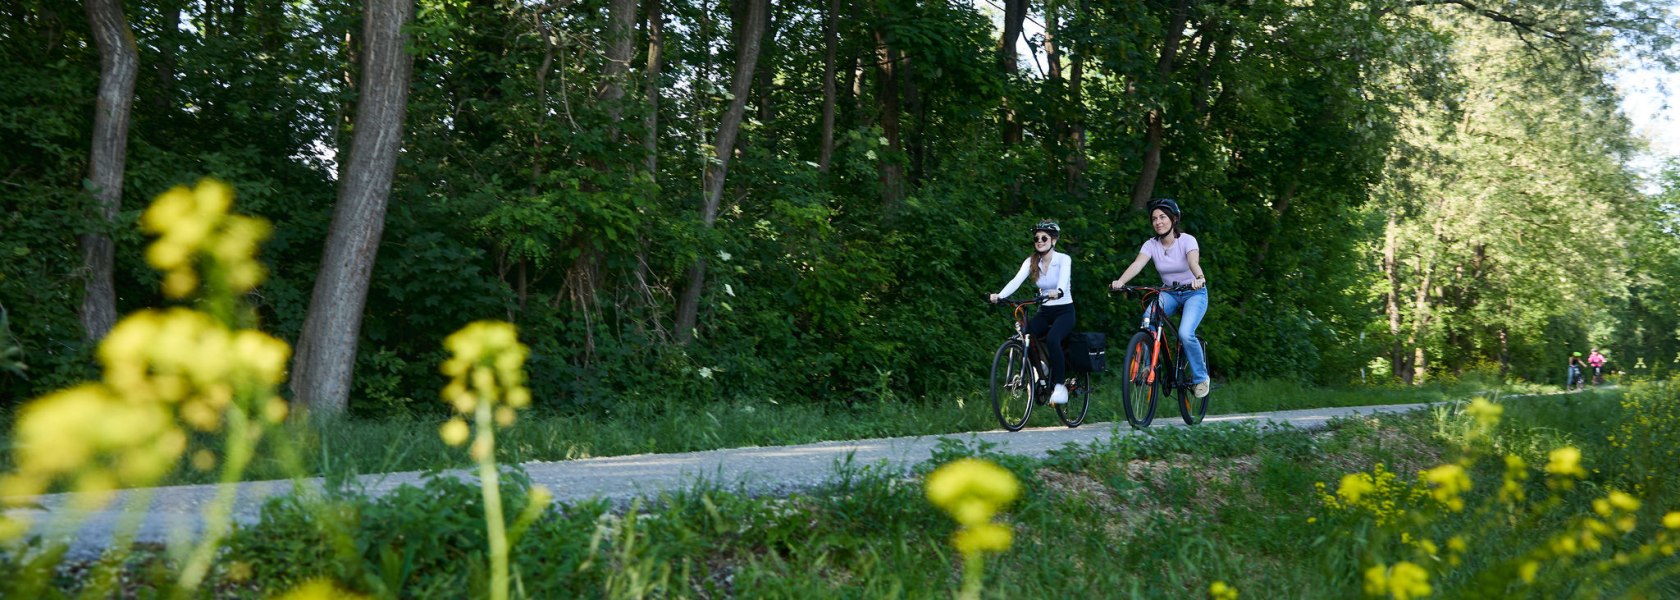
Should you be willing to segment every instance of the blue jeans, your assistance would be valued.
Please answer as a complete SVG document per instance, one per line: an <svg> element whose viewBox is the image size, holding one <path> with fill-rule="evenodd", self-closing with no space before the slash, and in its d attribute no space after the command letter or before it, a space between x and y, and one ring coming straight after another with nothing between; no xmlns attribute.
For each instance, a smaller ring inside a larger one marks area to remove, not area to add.
<svg viewBox="0 0 1680 600"><path fill-rule="evenodd" d="M1209 380L1203 349L1196 335L1196 331L1208 309L1208 294L1206 287L1192 291L1178 292L1162 292L1159 297L1160 305L1166 315L1173 315L1182 305L1183 313L1177 332L1180 341L1189 360L1192 383L1201 383Z"/></svg>

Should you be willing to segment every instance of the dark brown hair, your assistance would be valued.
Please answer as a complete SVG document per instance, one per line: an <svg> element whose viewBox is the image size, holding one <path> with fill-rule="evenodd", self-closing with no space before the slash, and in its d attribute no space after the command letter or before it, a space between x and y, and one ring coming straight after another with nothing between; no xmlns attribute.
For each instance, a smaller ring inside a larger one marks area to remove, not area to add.
<svg viewBox="0 0 1680 600"><path fill-rule="evenodd" d="M1054 251L1054 243L1059 240L1059 235L1053 232L1046 230L1038 230L1034 232L1034 242L1036 245L1036 237L1041 232L1050 237L1052 242L1052 247L1041 254L1036 251L1030 256L1031 262L1030 279L1035 286L1040 276L1044 259Z"/></svg>
<svg viewBox="0 0 1680 600"><path fill-rule="evenodd" d="M1176 239L1182 232L1180 225L1180 216L1170 211L1160 207L1157 207L1150 210L1148 217L1152 225L1153 217L1153 212L1159 210L1169 217L1172 223L1172 228L1169 233ZM1158 241L1164 241L1167 234L1155 236ZM1153 227L1151 224L1151 230L1153 233Z"/></svg>

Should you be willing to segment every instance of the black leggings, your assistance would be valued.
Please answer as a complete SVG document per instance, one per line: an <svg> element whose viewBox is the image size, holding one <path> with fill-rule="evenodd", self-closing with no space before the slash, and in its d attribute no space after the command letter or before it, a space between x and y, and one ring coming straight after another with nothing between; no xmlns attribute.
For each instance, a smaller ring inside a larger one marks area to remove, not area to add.
<svg viewBox="0 0 1680 600"><path fill-rule="evenodd" d="M1040 344L1048 358L1052 383L1060 384L1065 382L1066 364L1062 346L1064 341L1072 331L1075 325L1075 313L1073 304L1043 306L1028 323L1028 333L1036 337L1034 342Z"/></svg>

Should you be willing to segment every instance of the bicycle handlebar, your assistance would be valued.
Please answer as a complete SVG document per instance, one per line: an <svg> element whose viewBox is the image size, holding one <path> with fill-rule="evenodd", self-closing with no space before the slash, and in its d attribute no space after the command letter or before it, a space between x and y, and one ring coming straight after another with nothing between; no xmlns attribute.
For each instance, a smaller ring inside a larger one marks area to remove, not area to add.
<svg viewBox="0 0 1680 600"><path fill-rule="evenodd" d="M1153 292L1171 292L1192 291L1194 288L1187 284L1175 284L1166 286L1124 286L1119 289L1108 288L1111 293Z"/></svg>
<svg viewBox="0 0 1680 600"><path fill-rule="evenodd" d="M1015 307L1037 304L1042 304L1053 299L1047 296L1041 295L1037 295L1030 299L1024 300L1016 300L1000 297L994 304Z"/></svg>

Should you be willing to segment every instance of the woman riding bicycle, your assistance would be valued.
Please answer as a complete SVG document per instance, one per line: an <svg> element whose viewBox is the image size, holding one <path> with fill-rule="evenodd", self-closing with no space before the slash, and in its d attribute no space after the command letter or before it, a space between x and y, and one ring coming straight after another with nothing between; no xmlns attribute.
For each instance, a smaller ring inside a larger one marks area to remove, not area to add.
<svg viewBox="0 0 1680 600"><path fill-rule="evenodd" d="M1577 389L1584 384L1585 372L1586 364L1582 357L1582 352L1574 351L1568 361L1568 379L1566 385L1566 390L1570 390Z"/></svg>
<svg viewBox="0 0 1680 600"><path fill-rule="evenodd" d="M1181 214L1179 205L1171 198L1160 198L1149 202L1148 211L1154 236L1144 242L1135 260L1110 287L1115 290L1123 289L1151 260L1162 277L1164 286L1185 285L1192 288L1188 291L1164 292L1159 297L1160 306L1167 315L1175 314L1182 305L1183 314L1177 331L1184 350L1189 359L1193 392L1197 398L1207 397L1210 385L1203 348L1196 337L1196 331L1208 308L1206 280L1199 263L1199 245L1195 237L1182 231L1179 225Z"/></svg>
<svg viewBox="0 0 1680 600"><path fill-rule="evenodd" d="M1038 288L1040 296L1049 298L1028 323L1028 333L1044 341L1044 347L1049 363L1051 380L1056 383L1049 402L1056 404L1065 404L1069 398L1065 383L1066 370L1062 344L1075 325L1075 314L1071 292L1071 257L1053 250L1061 232L1059 226L1055 221L1043 220L1033 228L1034 251L1023 263L1017 274L1000 292L989 295L988 300L993 303L1014 293L1029 276Z"/></svg>

